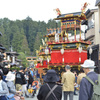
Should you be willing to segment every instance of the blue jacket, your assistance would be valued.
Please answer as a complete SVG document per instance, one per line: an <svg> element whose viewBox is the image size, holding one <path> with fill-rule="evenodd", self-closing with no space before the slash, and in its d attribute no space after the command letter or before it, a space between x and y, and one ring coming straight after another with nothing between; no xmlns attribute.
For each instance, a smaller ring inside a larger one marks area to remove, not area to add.
<svg viewBox="0 0 100 100"><path fill-rule="evenodd" d="M93 92L93 85L85 78L84 77L81 81L80 86L79 96L79 100L91 100L91 99ZM98 81L98 74L97 74L94 72L89 72L87 75L94 83L97 79Z"/></svg>

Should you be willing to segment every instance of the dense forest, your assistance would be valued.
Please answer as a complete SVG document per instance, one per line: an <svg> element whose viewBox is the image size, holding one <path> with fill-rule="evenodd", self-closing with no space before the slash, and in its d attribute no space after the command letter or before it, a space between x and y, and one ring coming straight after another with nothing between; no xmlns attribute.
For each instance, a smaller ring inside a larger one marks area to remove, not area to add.
<svg viewBox="0 0 100 100"><path fill-rule="evenodd" d="M10 47L14 48L13 49L13 51L15 51L19 53L19 52L23 52L26 56L35 56L35 50L38 49L39 49L40 45L42 42L41 40L46 33L47 35L47 28L53 28L60 27L60 22L56 22L55 20L50 20L52 19L48 20L48 22L47 23L43 21L38 21L38 22L31 19L33 18L28 17L26 19L22 20L18 20L14 21L10 20L7 18L0 19L0 31L2 34L2 36L0 38L0 44L2 44L6 49L6 51L10 51Z"/></svg>

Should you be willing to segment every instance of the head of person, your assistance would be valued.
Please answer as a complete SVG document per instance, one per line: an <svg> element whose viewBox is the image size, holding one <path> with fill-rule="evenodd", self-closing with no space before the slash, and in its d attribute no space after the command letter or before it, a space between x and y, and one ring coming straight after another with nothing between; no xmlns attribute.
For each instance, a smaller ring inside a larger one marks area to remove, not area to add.
<svg viewBox="0 0 100 100"><path fill-rule="evenodd" d="M71 67L68 65L65 66L65 71L71 70Z"/></svg>
<svg viewBox="0 0 100 100"><path fill-rule="evenodd" d="M3 78L3 74L0 70L0 80L4 79Z"/></svg>
<svg viewBox="0 0 100 100"><path fill-rule="evenodd" d="M3 74L6 75L8 74L9 70L8 68L4 68L3 70Z"/></svg>
<svg viewBox="0 0 100 100"><path fill-rule="evenodd" d="M33 68L30 68L30 72L32 69Z"/></svg>
<svg viewBox="0 0 100 100"><path fill-rule="evenodd" d="M84 73L84 71L82 67L81 67L79 72L82 73Z"/></svg>
<svg viewBox="0 0 100 100"><path fill-rule="evenodd" d="M29 72L28 70L28 75L31 74L30 70Z"/></svg>
<svg viewBox="0 0 100 100"><path fill-rule="evenodd" d="M86 59L82 65L81 63L81 68L82 66L85 73L86 74L91 71L94 71L94 69L96 66L95 67L95 62L93 60L87 59L87 61Z"/></svg>
<svg viewBox="0 0 100 100"><path fill-rule="evenodd" d="M73 72L75 76L77 76L77 72L74 70Z"/></svg>
<svg viewBox="0 0 100 100"><path fill-rule="evenodd" d="M22 72L23 72L24 68L23 70L23 67L20 67L19 71Z"/></svg>
<svg viewBox="0 0 100 100"><path fill-rule="evenodd" d="M59 77L54 69L50 69L52 70L48 70L46 75L44 77L44 82L58 82L59 81Z"/></svg>
<svg viewBox="0 0 100 100"><path fill-rule="evenodd" d="M8 81L14 81L15 79L15 74L13 74L10 70L7 75L5 80Z"/></svg>

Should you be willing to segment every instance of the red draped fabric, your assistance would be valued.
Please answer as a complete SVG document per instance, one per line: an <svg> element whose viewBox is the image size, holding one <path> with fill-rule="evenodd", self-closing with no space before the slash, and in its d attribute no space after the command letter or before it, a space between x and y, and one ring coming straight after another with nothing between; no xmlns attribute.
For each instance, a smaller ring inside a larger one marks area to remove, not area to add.
<svg viewBox="0 0 100 100"><path fill-rule="evenodd" d="M87 58L87 51L83 52L82 51L80 58L81 56L81 63L85 63L84 62Z"/></svg>
<svg viewBox="0 0 100 100"><path fill-rule="evenodd" d="M42 64L38 63L36 67L36 68L40 68L38 67Z"/></svg>
<svg viewBox="0 0 100 100"><path fill-rule="evenodd" d="M47 68L47 65L41 65L43 66L39 66L39 68Z"/></svg>
<svg viewBox="0 0 100 100"><path fill-rule="evenodd" d="M47 60L43 61L43 65L40 65L39 68L47 68L47 61L45 61Z"/></svg>
<svg viewBox="0 0 100 100"><path fill-rule="evenodd" d="M76 50L68 50L64 52L64 63L78 63L79 61L79 52Z"/></svg>
<svg viewBox="0 0 100 100"><path fill-rule="evenodd" d="M60 51L52 51L51 56L51 61L52 65L54 63L62 63L62 56L63 56Z"/></svg>
<svg viewBox="0 0 100 100"><path fill-rule="evenodd" d="M80 54L79 51L75 49L76 50L66 50L65 49L64 54L61 54L60 50L56 50L52 51L51 56L51 62L50 63L54 64L55 63L59 64L57 63L63 63L63 57L64 59L64 63L79 63L79 57L81 57L81 62L85 62L83 61L87 59L87 52L86 51L82 51Z"/></svg>
<svg viewBox="0 0 100 100"><path fill-rule="evenodd" d="M43 65L47 65L47 61L45 59L43 62Z"/></svg>

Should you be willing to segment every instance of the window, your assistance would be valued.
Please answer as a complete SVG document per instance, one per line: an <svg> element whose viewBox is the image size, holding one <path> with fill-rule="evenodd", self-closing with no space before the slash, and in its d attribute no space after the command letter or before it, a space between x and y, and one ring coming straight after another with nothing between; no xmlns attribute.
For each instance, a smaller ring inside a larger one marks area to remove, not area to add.
<svg viewBox="0 0 100 100"><path fill-rule="evenodd" d="M93 14L91 19L88 20L88 27L89 29L94 28L94 14Z"/></svg>

